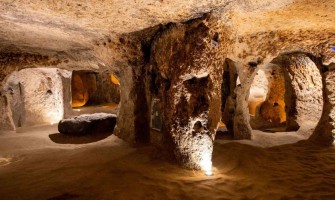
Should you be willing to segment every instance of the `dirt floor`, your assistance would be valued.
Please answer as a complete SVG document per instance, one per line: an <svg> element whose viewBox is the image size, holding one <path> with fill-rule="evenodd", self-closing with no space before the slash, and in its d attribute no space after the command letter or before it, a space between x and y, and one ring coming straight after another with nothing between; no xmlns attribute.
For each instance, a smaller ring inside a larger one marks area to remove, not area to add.
<svg viewBox="0 0 335 200"><path fill-rule="evenodd" d="M93 137L74 138L57 134L57 125L25 129L19 129L17 133L11 132L0 133L0 200L24 199L147 199L272 199L319 199L326 200L335 199L335 146L322 148L310 145L303 141L296 143L301 137L293 133L266 133L255 130L253 140L238 142L234 141L216 140L213 159L214 175L209 177L201 172L183 169L176 165L160 159L153 147L131 147L127 144L110 133L97 134ZM283 145L289 141L295 143Z"/></svg>

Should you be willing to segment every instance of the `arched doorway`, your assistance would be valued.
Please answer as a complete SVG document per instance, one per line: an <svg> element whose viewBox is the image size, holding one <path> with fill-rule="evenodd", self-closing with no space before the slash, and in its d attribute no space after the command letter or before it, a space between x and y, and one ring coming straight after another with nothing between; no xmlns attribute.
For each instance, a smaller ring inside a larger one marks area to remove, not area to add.
<svg viewBox="0 0 335 200"><path fill-rule="evenodd" d="M250 124L253 129L264 130L281 131L285 131L286 122L285 101L285 81L284 74L281 67L273 64L266 65L266 67L259 69L253 81L250 91L248 102L250 117Z"/></svg>
<svg viewBox="0 0 335 200"><path fill-rule="evenodd" d="M305 54L301 53L293 53L289 54L283 54L271 61L271 63L259 71L254 80L250 91L249 102L249 109L251 117L250 123L253 129L271 132L286 132L290 131L297 132L307 138L311 135L321 116L323 105L322 78L318 66L314 63L312 59ZM256 89L261 85L265 89L267 86L267 91L257 95Z"/></svg>

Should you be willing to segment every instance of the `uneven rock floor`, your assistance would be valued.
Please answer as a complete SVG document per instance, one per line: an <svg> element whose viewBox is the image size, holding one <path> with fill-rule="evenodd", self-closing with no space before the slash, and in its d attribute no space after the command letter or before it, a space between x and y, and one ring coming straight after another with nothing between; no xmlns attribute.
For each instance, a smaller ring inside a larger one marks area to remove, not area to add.
<svg viewBox="0 0 335 200"><path fill-rule="evenodd" d="M17 130L17 134L9 132L0 133L0 196L2 200L13 199L159 199L293 199L335 199L335 147L321 148L308 145L304 142L282 145L290 141L302 139L287 132L275 136L277 142L274 142L274 133L255 132L254 141L222 141L218 140L215 144L213 161L214 167L214 176L208 177L201 172L183 169L158 158L151 147L131 147L127 144L113 135L108 135L103 139L93 142L86 141L76 144L72 142L75 138L62 138L65 140L70 139L68 143L56 143L50 139L50 135L57 133L57 125ZM274 147L268 146L281 145Z"/></svg>

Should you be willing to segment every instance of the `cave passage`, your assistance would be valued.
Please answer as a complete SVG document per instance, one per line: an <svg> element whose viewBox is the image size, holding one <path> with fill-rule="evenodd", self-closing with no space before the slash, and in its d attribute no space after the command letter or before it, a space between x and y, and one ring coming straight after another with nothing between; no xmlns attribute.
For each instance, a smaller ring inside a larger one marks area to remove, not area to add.
<svg viewBox="0 0 335 200"><path fill-rule="evenodd" d="M291 54L283 54L274 59L267 65L258 71L253 81L250 91L248 102L250 117L250 124L253 129L269 132L299 132L307 137L311 134L310 130L314 129L321 117L323 104L322 85L322 78L319 69L314 61L306 55L301 53L293 53Z"/></svg>
<svg viewBox="0 0 335 200"><path fill-rule="evenodd" d="M120 101L120 96L121 92L120 87L120 82L118 78L112 73L98 73L90 71L73 71L72 75L71 84L72 102L71 104L74 112L78 114L89 113L93 113L96 108L96 112L102 111L110 109L116 109Z"/></svg>
<svg viewBox="0 0 335 200"><path fill-rule="evenodd" d="M268 65L265 69L260 69L257 73L253 81L250 91L248 102L249 111L250 115L250 124L253 129L261 130L265 130L269 129L277 131L285 131L286 122L285 99L285 92L286 94L284 75L279 66Z"/></svg>
<svg viewBox="0 0 335 200"><path fill-rule="evenodd" d="M96 78L95 73L91 72L78 72L74 71L72 75L71 85L72 97L72 106L73 108L85 106L89 100L90 95L94 93L97 88L96 87Z"/></svg>

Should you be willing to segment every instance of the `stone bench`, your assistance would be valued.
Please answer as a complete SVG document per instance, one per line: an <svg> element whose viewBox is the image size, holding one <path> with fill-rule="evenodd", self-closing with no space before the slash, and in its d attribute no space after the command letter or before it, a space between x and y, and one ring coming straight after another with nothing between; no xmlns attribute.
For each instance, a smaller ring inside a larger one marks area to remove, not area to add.
<svg viewBox="0 0 335 200"><path fill-rule="evenodd" d="M67 119L61 120L58 125L58 131L61 133L71 135L84 135L96 132L104 132L113 131L116 124L116 121L117 117L115 114L103 113L96 113L94 114L85 114Z"/></svg>

